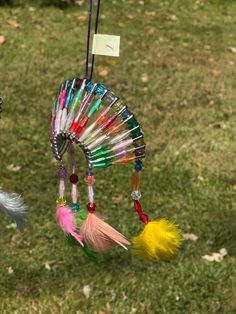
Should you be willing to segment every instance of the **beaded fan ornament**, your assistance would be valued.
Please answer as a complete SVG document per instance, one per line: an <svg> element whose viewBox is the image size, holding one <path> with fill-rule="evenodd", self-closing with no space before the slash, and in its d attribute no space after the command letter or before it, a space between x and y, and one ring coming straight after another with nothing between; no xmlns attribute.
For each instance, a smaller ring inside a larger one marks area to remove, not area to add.
<svg viewBox="0 0 236 314"><path fill-rule="evenodd" d="M132 239L133 253L144 259L151 260L169 260L176 257L177 250L182 240L181 232L175 223L162 219L158 221L150 221L147 215L143 212L140 200L141 195L139 191L140 174L142 169L142 160L145 156L145 145L142 131L136 117L129 109L124 99L118 96L104 85L95 83L91 80L94 61L94 55L92 61L92 67L90 79L88 79L88 62L89 40L92 9L92 1L90 1L89 28L88 35L86 72L85 79L76 78L63 82L58 91L52 112L51 127L51 147L55 157L59 163L58 175L59 179L59 196L57 200L56 219L60 227L69 238L76 241L84 250L86 254L92 258L94 252L103 252L115 245L122 246L125 250L130 243L123 235L108 224L96 211L96 205L94 199L94 191L93 187L95 182L94 169L132 162L134 163L133 191L131 195L135 209L144 228L140 234ZM78 191L77 187L78 179L74 154L75 146L79 146L84 153L87 163L87 172L84 180L87 185L88 196L87 211L80 208L78 201ZM65 199L65 182L67 178L67 172L64 162L66 153L68 153L70 164L71 202L67 203ZM100 0L98 4L95 30L95 34L97 30Z"/></svg>

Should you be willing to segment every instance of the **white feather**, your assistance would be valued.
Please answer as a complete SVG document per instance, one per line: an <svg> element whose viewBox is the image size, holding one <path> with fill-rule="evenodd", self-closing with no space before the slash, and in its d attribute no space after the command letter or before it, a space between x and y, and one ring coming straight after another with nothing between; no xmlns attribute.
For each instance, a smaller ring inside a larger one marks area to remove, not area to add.
<svg viewBox="0 0 236 314"><path fill-rule="evenodd" d="M26 210L22 200L21 196L15 193L8 193L4 191L3 191L0 186L0 212L2 212L8 215L16 221L17 226L20 231L23 231L26 217Z"/></svg>

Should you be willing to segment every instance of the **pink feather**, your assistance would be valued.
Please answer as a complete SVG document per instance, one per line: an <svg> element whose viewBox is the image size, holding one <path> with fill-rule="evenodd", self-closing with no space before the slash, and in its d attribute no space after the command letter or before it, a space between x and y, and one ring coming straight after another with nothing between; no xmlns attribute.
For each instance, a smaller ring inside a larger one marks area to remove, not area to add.
<svg viewBox="0 0 236 314"><path fill-rule="evenodd" d="M82 246L84 246L81 236L77 233L75 232L76 228L76 225L74 213L66 206L61 205L57 207L56 214L56 218L57 222L61 228L64 232L64 233L69 234L75 238L80 244Z"/></svg>
<svg viewBox="0 0 236 314"><path fill-rule="evenodd" d="M127 249L125 245L129 245L130 244L128 240L126 240L124 236L104 221L102 217L101 218L96 214L92 213L88 213L87 217L81 226L80 231L83 240L89 245L91 249L102 252L107 250L111 247L115 245L119 245L126 249Z"/></svg>

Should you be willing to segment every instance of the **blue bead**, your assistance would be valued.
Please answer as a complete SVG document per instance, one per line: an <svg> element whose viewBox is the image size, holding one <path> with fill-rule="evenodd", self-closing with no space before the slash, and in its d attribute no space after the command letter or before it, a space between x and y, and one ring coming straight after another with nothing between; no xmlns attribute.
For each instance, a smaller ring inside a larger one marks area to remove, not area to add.
<svg viewBox="0 0 236 314"><path fill-rule="evenodd" d="M97 85L96 89L96 93L100 95L103 95L106 89L107 88L103 85L99 85L101 84Z"/></svg>
<svg viewBox="0 0 236 314"><path fill-rule="evenodd" d="M135 163L135 171L139 172L140 171L142 170L142 161L140 160L136 160Z"/></svg>
<svg viewBox="0 0 236 314"><path fill-rule="evenodd" d="M126 108L121 114L121 115L124 120L130 117L132 114L127 108L126 106Z"/></svg>
<svg viewBox="0 0 236 314"><path fill-rule="evenodd" d="M86 89L89 91L91 91L94 85L95 84L91 81L89 81L86 85Z"/></svg>
<svg viewBox="0 0 236 314"><path fill-rule="evenodd" d="M79 211L80 209L80 205L77 203L72 203L68 206L74 211Z"/></svg>

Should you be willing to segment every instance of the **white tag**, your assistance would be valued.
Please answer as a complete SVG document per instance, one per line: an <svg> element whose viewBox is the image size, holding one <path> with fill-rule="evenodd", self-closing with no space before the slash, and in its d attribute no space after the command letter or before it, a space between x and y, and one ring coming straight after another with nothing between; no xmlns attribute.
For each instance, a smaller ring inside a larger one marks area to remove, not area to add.
<svg viewBox="0 0 236 314"><path fill-rule="evenodd" d="M120 43L120 36L113 35L99 34L94 34L93 41L93 43L92 54L97 55L103 55L108 56L119 57Z"/></svg>

